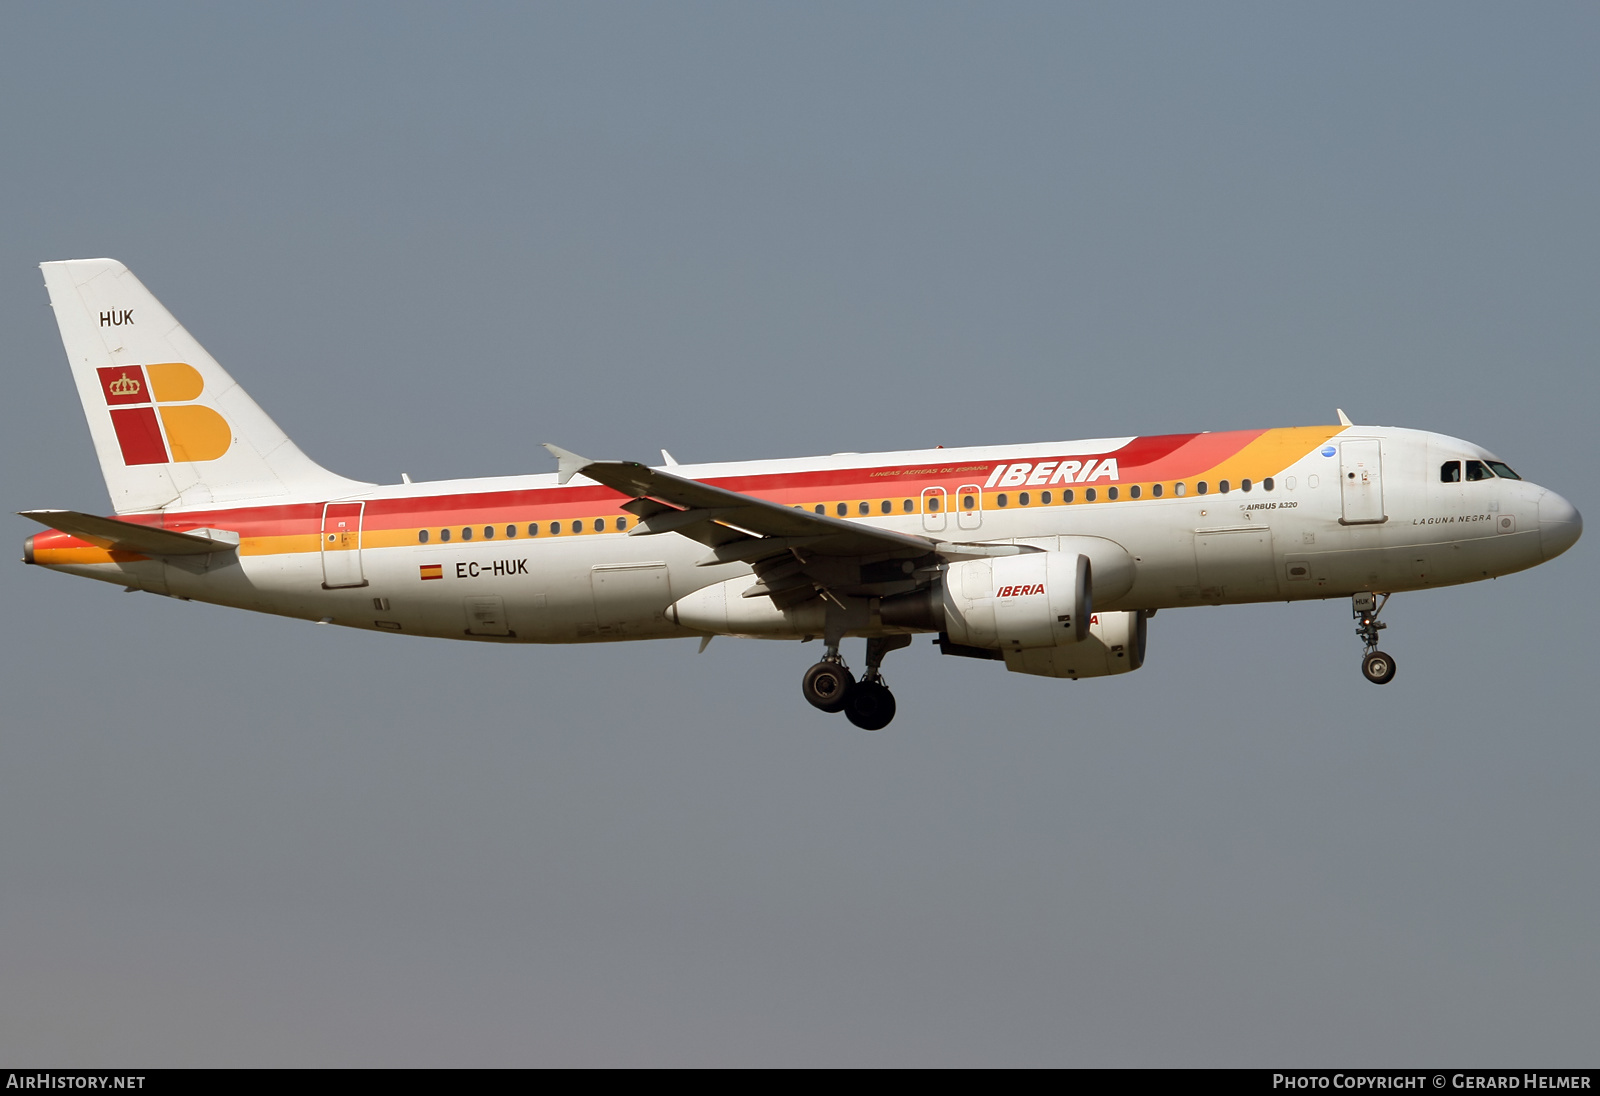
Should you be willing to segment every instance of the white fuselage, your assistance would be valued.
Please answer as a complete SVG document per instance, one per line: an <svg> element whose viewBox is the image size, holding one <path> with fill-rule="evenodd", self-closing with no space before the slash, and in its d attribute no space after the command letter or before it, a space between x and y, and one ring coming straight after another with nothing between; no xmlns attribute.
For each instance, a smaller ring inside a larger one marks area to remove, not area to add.
<svg viewBox="0 0 1600 1096"><path fill-rule="evenodd" d="M1463 583L1525 569L1565 549L1576 536L1576 513L1557 495L1522 479L1443 482L1441 463L1490 456L1461 440L1413 430L1359 427L1328 431L1330 440L1284 466L1264 469L1248 489L1194 481L1136 498L1105 499L1106 479L1095 501L1041 504L1025 480L1007 492L982 483L1019 458L1105 449L1113 442L1068 443L674 467L679 476L710 482L825 476L847 480L849 470L941 465L994 470L958 473L942 487L945 504L932 511L919 489L916 512L858 513L860 488L813 489L821 507L849 506L851 520L948 541L1055 546L1052 537L1098 538L1121 548L1133 562L1128 581L1096 587L1095 609L1108 611L1335 597ZM544 643L657 638L719 631L797 639L815 631L800 617L778 613L765 598L741 604L734 599L752 580L748 563L703 564L706 546L680 536L585 531L579 535L528 535L528 525L473 517L474 499L493 499L497 508L564 492L552 475L381 487L346 499L354 530L336 550L323 547L329 519L315 542L249 534L238 554L109 560L36 559L57 569L183 598L400 634ZM743 617L722 629L679 622L673 604L723 582ZM421 543L415 534L379 536L365 513L437 510L446 498L453 521ZM253 512L247 507L164 514L167 527L198 523L227 529L229 516ZM963 478L974 482L976 501L965 508L956 503ZM1374 458L1357 469L1349 456L1367 438ZM851 634L900 631L873 625L870 614ZM448 542L439 533L459 527Z"/></svg>

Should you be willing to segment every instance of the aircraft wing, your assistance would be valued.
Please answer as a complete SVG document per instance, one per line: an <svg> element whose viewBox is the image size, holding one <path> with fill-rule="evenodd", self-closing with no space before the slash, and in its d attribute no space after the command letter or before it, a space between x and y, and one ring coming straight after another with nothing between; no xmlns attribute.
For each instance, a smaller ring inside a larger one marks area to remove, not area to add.
<svg viewBox="0 0 1600 1096"><path fill-rule="evenodd" d="M623 507L641 518L628 534L647 535L675 532L712 547L712 553L698 562L703 566L731 562L751 563L761 581L744 596L771 596L786 601L814 596L817 588L856 593L888 593L914 588L927 579L921 567L942 561L1024 553L1036 550L1025 546L952 543L816 513L688 479L632 461L592 461L548 443L544 447L556 457L562 484L579 474L634 498Z"/></svg>
<svg viewBox="0 0 1600 1096"><path fill-rule="evenodd" d="M547 444L547 448L558 458L562 483L578 473L635 498L658 499L680 509L646 515L630 532L637 535L682 531L698 524L712 522L762 538L805 538L811 551L829 555L919 556L934 550L934 542L928 538L905 534L818 514L696 481L628 461L591 461Z"/></svg>

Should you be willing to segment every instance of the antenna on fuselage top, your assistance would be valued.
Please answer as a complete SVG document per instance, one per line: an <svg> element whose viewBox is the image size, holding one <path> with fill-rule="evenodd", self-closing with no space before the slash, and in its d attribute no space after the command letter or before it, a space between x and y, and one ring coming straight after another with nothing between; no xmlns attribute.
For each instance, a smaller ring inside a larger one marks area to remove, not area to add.
<svg viewBox="0 0 1600 1096"><path fill-rule="evenodd" d="M1350 427L1354 425L1346 413L1342 408L1335 408L1340 424L1345 427Z"/></svg>

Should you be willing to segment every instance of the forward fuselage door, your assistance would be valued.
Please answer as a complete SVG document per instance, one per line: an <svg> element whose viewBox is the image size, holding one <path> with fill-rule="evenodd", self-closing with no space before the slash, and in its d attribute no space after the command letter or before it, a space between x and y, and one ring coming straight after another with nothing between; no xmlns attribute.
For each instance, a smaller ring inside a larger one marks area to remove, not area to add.
<svg viewBox="0 0 1600 1096"><path fill-rule="evenodd" d="M1380 523L1386 520L1382 486L1381 445L1379 439L1346 439L1340 445L1340 473L1343 511L1342 524Z"/></svg>
<svg viewBox="0 0 1600 1096"><path fill-rule="evenodd" d="M321 551L324 580L323 587L327 589L366 586L367 582L364 576L361 554L361 529L364 507L362 502L330 503L325 505L322 524Z"/></svg>
<svg viewBox="0 0 1600 1096"><path fill-rule="evenodd" d="M926 532L942 532L946 527L946 490L942 487L929 487L920 492L923 512L923 525Z"/></svg>

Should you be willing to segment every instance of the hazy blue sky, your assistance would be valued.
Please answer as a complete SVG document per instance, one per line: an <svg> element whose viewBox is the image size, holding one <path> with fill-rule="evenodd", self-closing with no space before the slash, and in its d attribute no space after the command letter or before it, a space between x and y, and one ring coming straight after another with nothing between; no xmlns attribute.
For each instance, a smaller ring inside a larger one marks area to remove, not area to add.
<svg viewBox="0 0 1600 1096"><path fill-rule="evenodd" d="M797 683L815 648L747 641L510 649L370 635L148 597L21 566L0 569L6 629L0 645L0 1060L60 1065L1592 1065L1600 1014L1600 830L1592 535L1557 562L1495 582L1397 597L1385 616L1400 676L1380 691L1365 683L1345 602L1162 612L1140 673L1084 684L1031 679L915 644L885 665L902 714L870 735L805 707ZM597 457L702 460L1330 422L1338 405L1359 421L1440 430L1480 442L1593 517L1600 306L1600 9L1592 4L12 4L0 16L0 323L7 336L0 442L5 507L109 508L36 263L105 254L125 261L316 460L375 481L553 470L545 439Z"/></svg>

